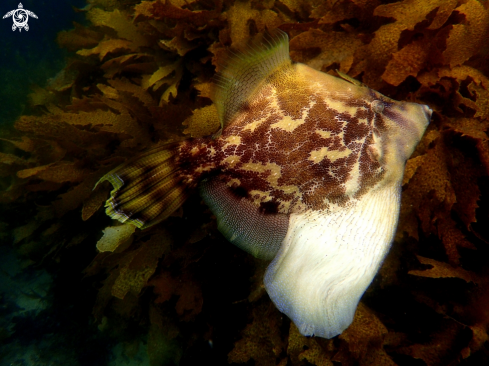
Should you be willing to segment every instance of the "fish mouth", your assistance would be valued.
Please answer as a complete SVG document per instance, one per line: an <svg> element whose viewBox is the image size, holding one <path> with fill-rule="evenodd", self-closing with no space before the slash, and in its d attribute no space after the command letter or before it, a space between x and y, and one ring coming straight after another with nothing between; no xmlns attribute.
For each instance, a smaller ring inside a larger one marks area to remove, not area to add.
<svg viewBox="0 0 489 366"><path fill-rule="evenodd" d="M430 123L431 119L431 118L433 111L430 107L426 105L422 105L423 113L424 111L427 121L427 126Z"/></svg>

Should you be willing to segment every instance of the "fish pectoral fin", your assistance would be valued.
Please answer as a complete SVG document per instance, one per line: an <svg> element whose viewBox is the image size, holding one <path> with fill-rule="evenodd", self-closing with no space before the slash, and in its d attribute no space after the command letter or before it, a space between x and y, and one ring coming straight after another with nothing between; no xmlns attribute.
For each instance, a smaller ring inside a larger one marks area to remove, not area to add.
<svg viewBox="0 0 489 366"><path fill-rule="evenodd" d="M149 227L165 219L183 204L188 195L188 189L181 181L178 173L179 168L175 162L176 149L178 145L172 144L158 147L150 150L124 163L102 177L97 184L107 180L115 187L111 192L111 197L107 200L105 205L107 215L122 222L128 222L142 229Z"/></svg>
<svg viewBox="0 0 489 366"><path fill-rule="evenodd" d="M221 127L226 127L243 106L244 104L257 88L264 82L269 75L282 69L291 66L291 62L289 54L289 48L288 35L282 31L278 29L265 33L262 40L259 44L251 44L247 50L235 53L227 62L222 71L215 76L216 86L214 98L218 112Z"/></svg>
<svg viewBox="0 0 489 366"><path fill-rule="evenodd" d="M390 247L397 226L400 191L399 186L395 185L364 194L354 206L338 209L333 212L309 211L298 214L291 214L289 221L289 229L280 250L267 269L264 280L266 291L279 310L289 316L303 335L331 338L343 332L351 323L361 297L373 279Z"/></svg>
<svg viewBox="0 0 489 366"><path fill-rule="evenodd" d="M266 213L260 210L260 208L252 202L235 194L225 183L216 178L211 178L200 183L199 188L201 196L210 209L217 218L218 228L227 240L242 249L258 258L270 260L275 256L287 232L288 224L288 216L284 214L274 213Z"/></svg>

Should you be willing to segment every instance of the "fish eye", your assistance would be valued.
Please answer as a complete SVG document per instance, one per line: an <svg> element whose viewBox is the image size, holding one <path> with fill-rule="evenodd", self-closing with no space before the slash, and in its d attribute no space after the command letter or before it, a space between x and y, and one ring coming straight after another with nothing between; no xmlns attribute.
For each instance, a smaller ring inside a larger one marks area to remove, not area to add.
<svg viewBox="0 0 489 366"><path fill-rule="evenodd" d="M371 103L371 107L374 112L379 114L383 112L384 108L384 103L380 100L375 100Z"/></svg>

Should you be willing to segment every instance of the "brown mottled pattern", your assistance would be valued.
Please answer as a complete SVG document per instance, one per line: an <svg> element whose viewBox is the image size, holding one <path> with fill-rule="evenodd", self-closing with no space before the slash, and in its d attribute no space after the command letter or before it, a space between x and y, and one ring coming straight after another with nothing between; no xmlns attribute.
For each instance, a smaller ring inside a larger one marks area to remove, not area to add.
<svg viewBox="0 0 489 366"><path fill-rule="evenodd" d="M245 197L268 213L297 213L307 209L320 210L333 210L356 203L368 190L380 188L390 183L396 184L402 176L404 164L422 133L418 126L429 119L430 109L411 103L396 102L346 77L347 81L320 72L302 64L292 64L288 56L287 37L281 32L266 40L264 49L247 55L238 55L218 79L215 102L223 129L217 139L195 139L159 147L127 162L100 179L110 181L114 187L105 212L123 222L128 221L142 228L155 224L179 206L192 189L205 177L217 178L239 197Z"/></svg>
<svg viewBox="0 0 489 366"><path fill-rule="evenodd" d="M333 109L330 105L332 94L326 91L312 89L311 84L289 71L276 74L242 107L236 117L224 130L221 136L215 141L199 140L182 144L180 155L181 161L192 161L181 171L187 182L197 180L201 174L220 168L218 174L231 187L237 188L265 210L289 213L309 208L316 209L328 209L332 204L343 206L353 199L357 199L382 178L383 172L379 163L367 149L373 141L374 125L374 114L366 102L338 98L334 100L345 106L344 110Z"/></svg>
<svg viewBox="0 0 489 366"><path fill-rule="evenodd" d="M219 162L223 158L219 151L215 151L215 141L203 138L197 139L190 139L182 142L178 149L178 156L176 159L175 164L180 167L178 174L183 184L190 188L195 188L199 182L201 178L210 172L214 172L217 167Z"/></svg>

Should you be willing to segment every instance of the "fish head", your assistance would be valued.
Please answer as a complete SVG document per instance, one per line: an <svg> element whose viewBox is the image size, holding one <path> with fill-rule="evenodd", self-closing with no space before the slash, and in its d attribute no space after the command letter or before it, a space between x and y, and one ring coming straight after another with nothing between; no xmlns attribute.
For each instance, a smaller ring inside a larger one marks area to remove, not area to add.
<svg viewBox="0 0 489 366"><path fill-rule="evenodd" d="M338 72L340 77L320 72L303 64L295 64L297 82L309 85L309 92L317 95L326 102L325 113L331 114L331 110L339 124L343 123L342 144L347 148L354 150L351 146L360 144L366 148L360 151L360 160L364 167L364 171L376 172L377 177L375 186L379 187L394 183L398 184L402 180L405 164L421 139L430 121L432 111L428 106L411 102L393 100L345 74ZM352 172L350 176L354 181L357 175ZM356 185L351 185L356 190L360 188ZM345 193L355 195L355 191Z"/></svg>
<svg viewBox="0 0 489 366"><path fill-rule="evenodd" d="M385 181L398 180L403 175L405 163L413 153L431 120L432 110L426 105L411 102L397 101L389 98L371 89L367 88L365 101L373 115L372 123L373 133L373 143L369 147L369 153L372 157L380 162L386 173Z"/></svg>

